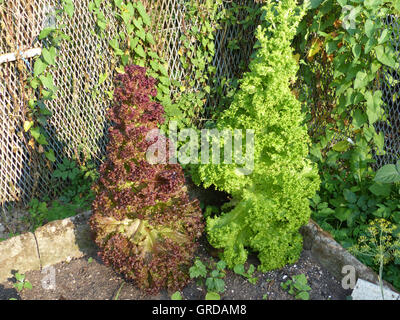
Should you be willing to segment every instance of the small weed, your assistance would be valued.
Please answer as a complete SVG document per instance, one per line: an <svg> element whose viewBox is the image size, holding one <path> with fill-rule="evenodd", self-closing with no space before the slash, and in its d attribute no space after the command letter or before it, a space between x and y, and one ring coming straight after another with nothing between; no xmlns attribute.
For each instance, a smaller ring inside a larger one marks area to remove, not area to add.
<svg viewBox="0 0 400 320"><path fill-rule="evenodd" d="M220 295L218 293L214 292L208 292L205 297L205 300L220 300Z"/></svg>
<svg viewBox="0 0 400 320"><path fill-rule="evenodd" d="M189 270L190 277L193 279L198 279L197 285L202 285L205 278L205 285L209 294L210 292L210 297L217 297L215 295L225 291L225 281L222 279L225 277L226 273L225 274L226 263L222 260L215 264L215 268L208 268L204 265L202 261L198 259L196 259L194 264Z"/></svg>
<svg viewBox="0 0 400 320"><path fill-rule="evenodd" d="M281 282L281 286L285 291L288 290L288 293L295 296L296 299L306 300L310 300L309 292L311 288L308 284L307 278L304 274L300 274L294 276L290 279L285 282Z"/></svg>
<svg viewBox="0 0 400 320"><path fill-rule="evenodd" d="M183 300L183 298L180 292L178 291L176 291L173 295L172 293L171 300Z"/></svg>
<svg viewBox="0 0 400 320"><path fill-rule="evenodd" d="M24 289L32 289L32 286L30 282L26 280L25 275L17 272L15 275L16 282L14 285L18 292L20 292Z"/></svg>
<svg viewBox="0 0 400 320"><path fill-rule="evenodd" d="M268 294L264 294L262 297L263 300L267 300L268 298Z"/></svg>
<svg viewBox="0 0 400 320"><path fill-rule="evenodd" d="M241 275L246 278L252 284L256 284L258 280L258 278L257 277L253 277L254 271L255 273L255 268L253 264L250 265L247 272L246 273L245 268L243 264L239 264L234 267L234 272L237 274Z"/></svg>

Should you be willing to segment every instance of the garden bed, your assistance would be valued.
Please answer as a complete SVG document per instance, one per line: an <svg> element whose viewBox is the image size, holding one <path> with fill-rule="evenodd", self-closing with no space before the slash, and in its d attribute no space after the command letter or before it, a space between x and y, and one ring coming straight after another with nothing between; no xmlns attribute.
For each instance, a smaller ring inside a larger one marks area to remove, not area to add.
<svg viewBox="0 0 400 320"><path fill-rule="evenodd" d="M32 289L25 289L19 294L12 284L16 280L12 278L0 284L0 300L6 300L12 298L27 300L64 300L96 300L127 299L138 300L147 299L158 300L170 299L172 292L161 291L157 296L148 296L142 291L136 288L132 282L125 282L124 278L117 274L110 268L106 267L96 256L86 255L80 258L54 265L55 271L55 289L44 289L41 284L45 276L40 270L25 272L26 278L32 285ZM256 283L252 284L245 278L230 270L226 270L225 283L225 290L221 295L222 300L293 300L296 298L281 288L281 283L285 282L293 276L301 274L305 275L311 288L310 299L315 300L344 300L351 294L351 290L344 290L341 285L326 268L322 267L312 256L311 251L304 249L298 262L278 270L265 273L255 272L254 276L258 278ZM182 291L183 298L193 300L203 300L206 294L206 288L197 284L193 279ZM205 239L203 239L196 255L206 264L218 261L211 256ZM247 270L249 263L258 264L257 258L251 257L245 266Z"/></svg>

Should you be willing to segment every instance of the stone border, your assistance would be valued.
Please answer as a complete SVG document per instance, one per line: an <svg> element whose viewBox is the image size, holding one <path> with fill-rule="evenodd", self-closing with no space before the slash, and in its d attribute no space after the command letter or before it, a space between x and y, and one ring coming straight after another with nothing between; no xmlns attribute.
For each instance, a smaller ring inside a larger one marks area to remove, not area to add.
<svg viewBox="0 0 400 320"><path fill-rule="evenodd" d="M87 254L92 255L96 253L96 247L91 237L90 227L87 222L91 214L91 210L69 218L51 222L39 228L33 233L28 233L0 242L0 283L12 278L14 270L23 273L33 270L40 270L45 267L75 258L79 258ZM309 223L299 230L303 236L303 246L305 250L310 250L313 257L339 281L343 278L342 270L343 266L350 265L356 269L356 279L360 278L376 284L378 283L378 275L370 268L364 265L333 239L331 235L320 228L311 218ZM392 285L386 282L385 286L389 289L396 292Z"/></svg>
<svg viewBox="0 0 400 320"><path fill-rule="evenodd" d="M378 285L379 281L379 277L373 270L362 263L339 244L333 238L329 233L320 228L318 224L311 219L310 219L309 223L301 228L300 232L303 236L303 246L305 250L310 250L313 257L325 268L332 273L332 274L340 283L345 275L342 271L344 266L354 266L356 273L356 279L360 278ZM384 287L396 292L396 289L388 282L384 281Z"/></svg>
<svg viewBox="0 0 400 320"><path fill-rule="evenodd" d="M92 254L96 252L96 248L94 243L91 239L91 235L90 228L87 222L91 214L91 210L72 217L51 222L39 228L33 233L29 232L18 236L13 237L7 240L0 242L0 283L5 281L13 276L14 270L23 273L33 270L40 270L47 266L52 265L75 258L79 258L87 254Z"/></svg>

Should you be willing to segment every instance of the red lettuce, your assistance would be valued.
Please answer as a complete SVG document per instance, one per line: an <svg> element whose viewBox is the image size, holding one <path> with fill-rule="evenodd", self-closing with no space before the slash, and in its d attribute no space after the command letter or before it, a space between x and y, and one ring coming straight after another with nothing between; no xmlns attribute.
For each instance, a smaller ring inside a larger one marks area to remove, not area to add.
<svg viewBox="0 0 400 320"><path fill-rule="evenodd" d="M153 294L164 288L175 290L182 289L189 279L188 273L196 247L196 240L201 236L203 229L202 214L197 200L190 200L184 184L185 180L183 170L179 164L150 164L146 159L147 148L157 141L157 137L148 141L145 136L164 122L164 108L152 99L158 94L155 88L156 80L147 76L145 68L132 65L125 68L125 73L117 75L114 96L114 106L108 112L108 116L114 125L109 129L109 142L107 148L107 160L100 166L100 178L93 188L96 195L93 205L93 214L90 220L91 227L94 232L96 242L100 249L99 254L106 265L110 265L118 272L135 281L138 286Z"/></svg>

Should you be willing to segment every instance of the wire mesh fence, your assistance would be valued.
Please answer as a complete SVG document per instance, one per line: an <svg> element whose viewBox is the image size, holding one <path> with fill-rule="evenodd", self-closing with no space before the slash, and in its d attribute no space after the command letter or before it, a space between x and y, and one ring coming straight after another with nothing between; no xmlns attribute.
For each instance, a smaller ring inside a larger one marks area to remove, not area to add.
<svg viewBox="0 0 400 320"><path fill-rule="evenodd" d="M376 123L375 126L377 132L383 132L385 139L384 149L386 154L382 155L376 155L377 167L380 167L385 164L394 163L400 158L400 68L396 70L389 68L385 68L382 73L379 82L382 93L383 107L385 112L383 120ZM385 22L391 34L391 41L396 53L397 61L400 61L400 19L393 15L388 15Z"/></svg>
<svg viewBox="0 0 400 320"><path fill-rule="evenodd" d="M25 87L27 74L32 70L35 56L40 54L40 49L44 44L37 40L42 29L55 23L53 13L59 4L59 0L12 0L0 6L0 58L4 57L0 65L0 213L6 214L12 208L26 206L30 199L57 192L51 184L51 166L41 155L34 152L29 147L29 137L23 128L26 104ZM112 90L112 76L99 84L100 75L105 74L112 75L115 66L116 62L109 48L108 40L114 38L119 30L119 25L109 6L102 8L108 23L104 38L95 33L96 19L89 9L90 0L75 0L75 14L61 22L66 24L65 32L72 40L62 44L56 66L52 73L57 90L56 99L48 102L46 106L52 114L45 129L49 137L49 145L55 151L57 164L65 157L71 157L82 151L95 159L100 159L105 153L108 125L105 113L110 101L104 98L105 92ZM168 72L171 78L178 81L190 76L185 71L179 59L180 40L186 0L149 0L142 1L151 13L154 27L153 35L157 43L157 51L168 64ZM244 34L238 26L216 30L215 41L216 54L213 63L217 70L217 77L237 77L240 62L250 56L254 42L252 33ZM243 50L233 51L225 49L228 40L239 36L248 38L248 46ZM258 1L241 0L234 3L256 6ZM222 4L229 7L232 1L226 1Z"/></svg>
<svg viewBox="0 0 400 320"><path fill-rule="evenodd" d="M96 19L89 9L90 0L76 0L73 18L66 17L63 22L67 25L65 32L71 37L71 41L62 44L56 66L52 72L58 92L55 100L48 102L47 108L53 113L46 128L50 146L55 152L58 164L64 157L72 157L80 151L98 160L106 153L108 123L105 114L110 102L104 98L105 92L112 90L112 76L116 62L109 48L108 40L114 38L119 31L118 22L109 6L104 6L103 10L108 23L104 38L95 33ZM12 0L0 6L0 57L7 58L0 61L0 213L6 214L12 208L27 205L31 198L56 193L50 179L51 167L40 154L34 153L29 147L29 136L24 130L26 70L32 70L34 60L43 44L38 41L38 36L41 30L55 22L51 12L59 5L59 0ZM178 52L182 45L180 39L183 33L186 0L148 0L143 2L152 15L154 29L153 35L157 44L157 51L168 64L168 73L172 79L180 81L190 76L183 67L180 61ZM218 29L215 36L215 55L213 63L217 70L216 77L239 78L242 70L241 63L248 63L254 43L253 29L244 30L239 24ZM384 131L386 155L378 157L379 165L393 162L399 157L400 137L400 70L386 70L382 75L381 87L388 121L377 123L377 130ZM396 17L389 16L387 22L392 28L392 41L400 58L400 24ZM247 41L247 46L238 50L226 50L229 41L238 37ZM259 1L251 0L236 0L235 5L257 6ZM106 73L110 76L99 85L99 76ZM214 101L209 101L205 108L212 111ZM240 11L238 19L245 17L247 11ZM228 7L232 5L232 1L224 1L223 6Z"/></svg>

